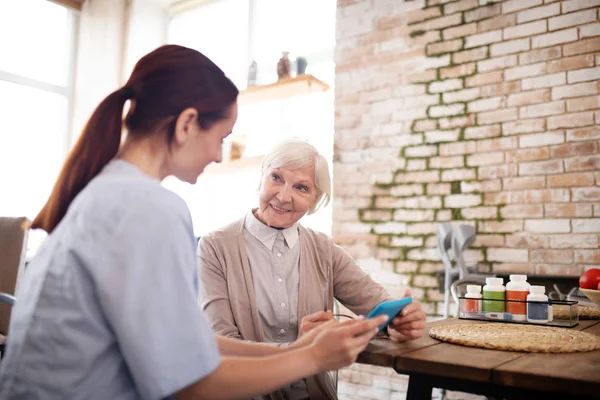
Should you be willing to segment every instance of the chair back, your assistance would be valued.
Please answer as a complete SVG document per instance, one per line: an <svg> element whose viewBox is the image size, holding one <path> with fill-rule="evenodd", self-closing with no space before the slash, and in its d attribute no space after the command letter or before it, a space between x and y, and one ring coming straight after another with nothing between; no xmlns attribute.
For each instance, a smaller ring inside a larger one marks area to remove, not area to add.
<svg viewBox="0 0 600 400"><path fill-rule="evenodd" d="M11 295L15 294L17 282L24 269L27 243L27 235L30 224L27 218L23 217L14 218L12 217L0 217L0 293ZM2 301L0 304L0 334L7 335L11 310L11 303Z"/></svg>
<svg viewBox="0 0 600 400"><path fill-rule="evenodd" d="M476 238L476 232L474 227L469 225L459 225L454 230L452 238L452 252L453 252L455 261L460 272L459 277L460 279L465 278L469 274L464 260L463 253L469 246L473 244Z"/></svg>
<svg viewBox="0 0 600 400"><path fill-rule="evenodd" d="M444 265L446 271L452 270L452 263L448 253L451 248L452 233L453 229L451 223L442 223L437 226L436 233L437 248L439 252L441 260Z"/></svg>

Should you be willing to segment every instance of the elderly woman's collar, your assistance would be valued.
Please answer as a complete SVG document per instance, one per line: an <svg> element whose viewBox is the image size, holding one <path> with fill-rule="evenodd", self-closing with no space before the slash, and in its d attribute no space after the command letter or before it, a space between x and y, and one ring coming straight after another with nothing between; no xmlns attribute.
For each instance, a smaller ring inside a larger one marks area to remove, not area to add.
<svg viewBox="0 0 600 400"><path fill-rule="evenodd" d="M295 224L291 227L283 229L279 229L268 226L256 218L254 214L255 210L251 210L246 216L244 223L244 228L270 250L272 250L278 232L282 233L289 248L293 248L298 241L298 224Z"/></svg>

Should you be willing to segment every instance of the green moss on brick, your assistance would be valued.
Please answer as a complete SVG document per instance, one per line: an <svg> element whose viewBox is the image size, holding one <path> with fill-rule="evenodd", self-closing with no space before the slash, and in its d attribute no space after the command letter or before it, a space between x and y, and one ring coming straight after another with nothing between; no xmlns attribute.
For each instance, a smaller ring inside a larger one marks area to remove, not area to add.
<svg viewBox="0 0 600 400"><path fill-rule="evenodd" d="M497 210L496 221L499 222L503 222L504 220L504 218L502 216L500 211L501 209L504 205L498 205Z"/></svg>
<svg viewBox="0 0 600 400"><path fill-rule="evenodd" d="M377 239L377 246L379 247L390 246L391 242L391 238L390 235L379 235Z"/></svg>
<svg viewBox="0 0 600 400"><path fill-rule="evenodd" d="M500 222L504 221L504 219L500 213L501 208L507 205L503 203L498 203L500 204L496 204L496 222ZM483 195L482 196L483 198Z"/></svg>
<svg viewBox="0 0 600 400"><path fill-rule="evenodd" d="M462 193L461 190L461 182L459 181L452 181L451 183L450 181L451 187L451 194L458 194Z"/></svg>
<svg viewBox="0 0 600 400"><path fill-rule="evenodd" d="M427 32L424 30L414 30L416 31L411 31L409 34L410 37L413 38L424 35Z"/></svg>
<svg viewBox="0 0 600 400"><path fill-rule="evenodd" d="M413 249L414 248L405 247L400 248L402 249L402 254L403 260L407 260L407 254L409 250Z"/></svg>
<svg viewBox="0 0 600 400"><path fill-rule="evenodd" d="M457 220L462 220L462 218L461 209L455 208L456 209L451 209L452 220L456 221Z"/></svg>
<svg viewBox="0 0 600 400"><path fill-rule="evenodd" d="M393 256L397 258L391 259L394 271L407 276L410 286L415 284L414 276L421 273L423 263L428 261L416 260L408 260L408 252L413 249L424 249L426 245L416 246L392 246L394 237L422 237L425 242L428 235L415 235L376 233L373 227L390 221L364 221L365 211L370 210L377 210L377 197L389 197L382 195L371 195L369 206L359 212L359 220L371 225L371 233L377 237L376 247L386 249L396 249ZM424 80L417 83L425 85L425 92L430 95L437 95L438 100L436 105L442 105L442 93L432 93L429 88L432 82L441 80L440 76L442 69L456 66L453 56L456 52L465 51L466 38L462 36L460 50L426 56L431 59L450 55L449 65L441 66L434 69L435 73L433 78ZM389 189L400 185L415 184L422 185L424 196L431 196L427 190L427 183L421 182L403 182L395 183L400 174L407 172L406 167L395 169L392 183L385 182L377 183L374 186L380 189ZM409 133L414 134L422 134L415 130L417 123L424 121L432 121L431 125L440 130L440 121L444 118L460 118L469 115L467 107L462 114L446 117L432 117L429 113L431 105L427 109L427 117L411 121ZM434 211L434 220L437 224L441 212L451 214L451 220L463 220L462 208L445 208L442 195L442 207ZM417 21L409 27L409 37L414 38L423 36L430 32L423 29L417 29L422 21ZM416 271L398 272L398 265L399 261L408 261L416 265ZM496 214L491 218L474 220L480 229L482 221L503 221L500 211L503 205L498 205ZM428 296L431 289L424 288L424 302L430 303L435 307L429 315L437 315L437 305L441 302L429 300ZM462 190L460 181L450 182L450 194L461 194ZM413 145L403 146L398 152L398 157L406 158L406 148L427 145L422 143ZM407 157L411 159L426 159L425 171L439 170L431 167L430 157ZM466 127L457 127L459 134L456 142L465 142ZM477 61L472 73L457 78L462 80L464 88L465 79L479 73ZM443 12L447 5L432 4L432 0L426 0L425 8L440 7ZM481 248L483 256L482 265L490 265L486 248ZM465 24L465 12L460 12L462 24ZM410 198L416 195L407 195L405 196L392 196L396 198ZM487 46L488 50L485 59L490 59L490 46ZM391 221L395 209L389 208ZM479 126L479 121L475 120L472 126ZM467 155L462 155L465 167ZM473 194L484 195L477 191ZM440 17L430 17L424 20ZM504 136L502 131L500 136Z"/></svg>
<svg viewBox="0 0 600 400"><path fill-rule="evenodd" d="M414 120L413 120L411 124L409 129L411 134L414 133L418 133L416 132L415 131L415 126L418 121L421 121L421 119L416 119Z"/></svg>

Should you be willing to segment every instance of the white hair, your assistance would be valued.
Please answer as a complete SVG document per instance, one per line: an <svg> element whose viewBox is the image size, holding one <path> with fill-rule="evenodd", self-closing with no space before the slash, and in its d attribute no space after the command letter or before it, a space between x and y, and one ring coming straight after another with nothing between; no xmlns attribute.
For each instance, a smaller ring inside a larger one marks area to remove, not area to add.
<svg viewBox="0 0 600 400"><path fill-rule="evenodd" d="M315 147L307 142L296 139L289 139L278 144L267 153L263 160L261 172L262 177L271 169L276 168L296 169L310 167L314 167L314 180L317 190L317 195L315 203L309 209L308 214L314 214L321 206L325 206L331 201L331 180L328 163L325 157L319 153Z"/></svg>

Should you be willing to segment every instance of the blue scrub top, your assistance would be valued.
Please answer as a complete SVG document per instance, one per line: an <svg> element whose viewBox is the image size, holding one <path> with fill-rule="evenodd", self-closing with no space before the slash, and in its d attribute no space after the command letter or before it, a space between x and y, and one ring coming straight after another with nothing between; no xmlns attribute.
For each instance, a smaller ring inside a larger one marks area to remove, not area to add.
<svg viewBox="0 0 600 400"><path fill-rule="evenodd" d="M197 274L195 254L195 242L189 210L182 199L125 161L113 160L87 186L72 203L66 216L44 243L24 274L17 295L18 300L13 310L5 356L0 363L0 399L159 399L167 397L213 372L221 362L215 337L197 304Z"/></svg>

